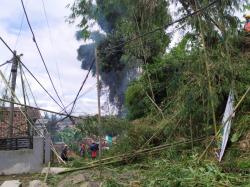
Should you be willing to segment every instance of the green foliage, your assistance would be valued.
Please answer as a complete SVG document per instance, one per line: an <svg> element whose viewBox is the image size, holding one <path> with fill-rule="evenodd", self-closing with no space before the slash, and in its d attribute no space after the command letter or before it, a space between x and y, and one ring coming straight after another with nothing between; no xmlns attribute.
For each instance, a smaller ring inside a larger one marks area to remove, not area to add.
<svg viewBox="0 0 250 187"><path fill-rule="evenodd" d="M70 166L74 168L83 167L83 163L85 163L83 161L79 159L77 159L73 160L70 164Z"/></svg>
<svg viewBox="0 0 250 187"><path fill-rule="evenodd" d="M78 152L79 150L77 149L79 149L77 141L78 142L82 138L81 134L79 130L74 128L66 128L62 131L57 134L58 138L68 145L71 149Z"/></svg>
<svg viewBox="0 0 250 187"><path fill-rule="evenodd" d="M171 186L175 187L180 186L186 187L190 186L236 186L245 183L237 176L229 175L224 173L213 163L203 163L198 165L192 160L188 160L176 163L173 163L167 160L154 161L153 169L151 171L147 172L145 177L143 181L145 186Z"/></svg>
<svg viewBox="0 0 250 187"><path fill-rule="evenodd" d="M145 115L149 109L149 106L147 106L148 100L145 95L145 92L140 81L134 81L129 87L126 92L126 97L125 95L126 101L126 106L128 110L128 114L127 115L128 119L132 120L133 119L137 119L142 117L145 116Z"/></svg>
<svg viewBox="0 0 250 187"><path fill-rule="evenodd" d="M128 121L114 117L102 117L101 119L101 123L99 126L97 116L89 116L77 124L77 129L82 133L80 134L84 137L88 136L99 135L100 133L99 127L101 130L102 135L108 135L115 136L120 135L129 128L130 124Z"/></svg>
<svg viewBox="0 0 250 187"><path fill-rule="evenodd" d="M207 78L204 61L203 54L200 50L197 39L190 33L174 48L167 54L163 58L155 60L155 62L148 67L156 103L163 111L166 116L175 116L175 119L182 119L182 124L181 128L184 130L180 136L190 136L190 125L192 125L192 132L195 137L210 133L212 129L211 120L212 114L210 106L210 100L213 99L216 114L218 122L224 110L229 91L232 89L236 92L236 100L244 93L249 85L250 79L250 67L247 62L248 60L242 53L235 38L231 38L229 47L230 55L226 54L226 49L224 43L213 44L213 49L207 49L210 66L210 73L212 88L212 95L209 94ZM154 116L159 112L151 102L149 102L145 92L149 92L149 85L147 81L147 75L143 74L140 78L133 83L128 89L126 95L126 101L129 117L133 119L137 117ZM246 98L241 108L242 111L248 111L247 106L250 98Z"/></svg>
<svg viewBox="0 0 250 187"><path fill-rule="evenodd" d="M209 186L217 187L218 186L247 186L249 183L249 174L245 174L237 172L235 173L229 173L224 171L226 170L219 166L214 162L210 161L204 161L197 163L197 159L198 157L194 150L193 154L188 153L187 155L187 150L182 150L173 148L173 149L164 151L164 154L145 158L138 163L134 164L118 166L113 166L111 170L115 172L116 175L111 178L106 179L108 185L120 186L121 181L125 186L131 181L131 178L142 186L149 187L169 187L167 186L176 187ZM249 165L246 160L234 166L237 167L241 165L245 168ZM131 173L130 177L125 181L124 180L127 173ZM131 175L135 172L136 174L135 176Z"/></svg>
<svg viewBox="0 0 250 187"><path fill-rule="evenodd" d="M111 178L112 179L107 179L104 184L103 186L106 187L120 187L124 186L118 183L118 182Z"/></svg>
<svg viewBox="0 0 250 187"><path fill-rule="evenodd" d="M111 148L107 154L110 155L114 155L126 153L134 151L141 149L142 145L143 147L149 138L150 139L155 132L162 127L159 124L155 123L155 121L150 118L143 118L145 119L134 120L131 126L119 136L115 144L113 144ZM169 134L159 133L158 135L153 138L152 139L148 146L157 146L161 144L161 143L165 143L169 136Z"/></svg>

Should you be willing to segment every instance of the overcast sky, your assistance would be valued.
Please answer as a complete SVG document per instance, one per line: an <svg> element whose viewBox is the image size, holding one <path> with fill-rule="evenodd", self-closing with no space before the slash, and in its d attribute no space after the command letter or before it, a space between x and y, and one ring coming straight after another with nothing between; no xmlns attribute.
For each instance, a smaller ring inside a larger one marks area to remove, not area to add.
<svg viewBox="0 0 250 187"><path fill-rule="evenodd" d="M56 87L65 105L67 105L73 101L78 90L87 72L80 68L81 64L77 59L77 49L83 41L80 42L75 39L75 33L78 28L74 25L70 25L64 21L70 13L70 9L65 8L68 3L73 2L73 0L44 0L45 7L48 19L49 27L48 26L43 8L42 0L24 0L27 12L38 43ZM0 36L3 37L12 49L16 49L18 54L22 53L24 56L21 58L24 63L33 73L44 86L53 96L55 98L57 98L50 83L44 67L36 49L35 44L32 40L32 36L27 24L26 20L23 16L23 12L20 0L1 0L0 13ZM77 103L75 113L76 115L85 113L89 114L93 114L97 112L96 87L96 79L90 76L83 89L82 93L87 92ZM61 110L55 103L30 76L26 73L27 77L38 105L43 108L59 111ZM1 64L12 58L12 55L2 43L0 43L0 64ZM8 78L11 64L0 68ZM19 78L17 81L17 93L21 99L21 82ZM34 106L34 104L30 92L31 105ZM4 85L2 79L1 81L1 89ZM23 22L22 28L20 33L21 23Z"/></svg>

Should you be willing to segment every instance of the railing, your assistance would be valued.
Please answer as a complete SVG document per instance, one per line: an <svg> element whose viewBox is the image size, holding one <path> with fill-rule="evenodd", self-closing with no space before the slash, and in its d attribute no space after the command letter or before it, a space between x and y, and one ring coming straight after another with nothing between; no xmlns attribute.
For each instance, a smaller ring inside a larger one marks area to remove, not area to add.
<svg viewBox="0 0 250 187"><path fill-rule="evenodd" d="M28 149L33 149L33 137L17 137L15 138L0 138L0 150L11 150Z"/></svg>

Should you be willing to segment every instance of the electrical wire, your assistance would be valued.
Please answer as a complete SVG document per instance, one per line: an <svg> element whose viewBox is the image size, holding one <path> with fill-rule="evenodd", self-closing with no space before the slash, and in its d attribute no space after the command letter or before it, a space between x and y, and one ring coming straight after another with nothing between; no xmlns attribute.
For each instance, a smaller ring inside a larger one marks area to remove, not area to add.
<svg viewBox="0 0 250 187"><path fill-rule="evenodd" d="M38 103L37 105L36 100L31 88L30 83L29 83L25 73L23 70L23 68L21 68L21 73L23 74L25 81L26 81L30 92L35 104L35 106L38 106ZM22 67L22 64L19 65ZM26 90L27 96L28 94Z"/></svg>
<svg viewBox="0 0 250 187"><path fill-rule="evenodd" d="M46 8L44 1L45 0L42 0L42 5L45 18L46 22L48 28L49 38L51 45L52 49L54 46L54 42L53 42L51 29L48 19ZM56 66L57 73L59 81L60 87L62 93L63 99L64 97L64 93L62 87L61 75L59 69L58 64L58 60L59 59L55 58Z"/></svg>
<svg viewBox="0 0 250 187"><path fill-rule="evenodd" d="M73 111L77 100L80 93L87 80L91 70L94 64L95 60L93 60L93 61L88 71L88 72L85 77L83 82L82 83L82 84L73 102L72 108L71 109L70 113L71 115Z"/></svg>
<svg viewBox="0 0 250 187"><path fill-rule="evenodd" d="M81 97L83 97L81 96L83 95L79 96L80 92L82 89L83 85L82 85L79 90L77 95L74 101L73 101L68 105L65 107L68 108L73 102L73 104L70 114L72 114L76 101ZM183 26L176 28L175 30L168 33L166 34L170 35L173 34L173 33L178 31L179 30L183 28ZM84 82L82 83L85 84L86 80L86 79L90 72L90 70L91 70L94 63L94 60L93 63L92 63L90 68L89 68L87 76L85 78ZM129 48L129 50L142 47L141 44L139 45L134 46L131 48ZM146 41L151 43L155 40L150 39L151 40L146 40ZM114 52L123 51L121 50L114 50L116 51L111 51Z"/></svg>
<svg viewBox="0 0 250 187"><path fill-rule="evenodd" d="M111 50L112 52L110 53L117 52L120 50L114 50L116 51L112 50L115 49L119 47L124 46L131 42L135 41L141 38L156 32L162 30L163 30L168 27L180 22L184 21L184 20L197 14L204 11L214 5L217 1L218 0L215 0L206 6L195 11L194 12L187 15L170 23L165 25L161 27L159 27L153 30L142 34L134 38L132 38L118 45L111 48L107 48L106 50ZM82 88L83 87L81 87L73 103L73 104L71 111L72 114L73 109L75 105L75 103L80 92ZM174 31L173 31L168 34L171 34L182 28L181 26ZM142 46L135 46L135 48L140 47Z"/></svg>
<svg viewBox="0 0 250 187"><path fill-rule="evenodd" d="M78 100L81 98L94 88L96 87L96 84L93 84L92 86L88 88L85 92L80 95L77 99ZM70 107L73 103L75 101L73 101L67 105L66 108ZM64 111L59 111L62 112ZM87 114L86 112L85 114Z"/></svg>
<svg viewBox="0 0 250 187"><path fill-rule="evenodd" d="M63 103L58 93L52 80L51 76L49 72L46 64L40 49L36 40L36 38L30 22L28 16L24 5L23 0L21 0L23 10L28 24L33 37L33 41L35 44L38 51L40 57L42 61L46 71L48 75L53 88L59 100L62 105L61 107L61 105L59 106L63 109L65 108ZM65 112L66 113L67 113L66 109Z"/></svg>
<svg viewBox="0 0 250 187"><path fill-rule="evenodd" d="M18 44L21 33L23 25L24 19L24 13L22 14L21 23L19 29L18 35L16 41L15 42L14 49L16 49L17 45Z"/></svg>
<svg viewBox="0 0 250 187"><path fill-rule="evenodd" d="M151 31L140 35L134 38L132 38L120 44L108 49L114 49L121 46L122 45L126 45L131 42L136 40L142 37L144 37L148 35L163 29L170 26L174 24L182 21L198 13L207 9L217 2L215 1L214 1L208 5L207 6L196 11L181 18L175 21L161 27L155 29ZM23 0L21 0L25 15L33 37L33 41L34 41L38 50L40 56L44 64L46 70L49 76L53 87L61 103L62 104L63 104L56 90L50 75L49 73L43 57L39 48L38 44L37 44L35 36L28 18L23 2ZM77 99L83 86L82 85L73 103L73 105L71 111L72 112L74 108ZM29 73L32 74L27 68L24 64L23 64L26 70L28 70ZM5 44L6 44L2 39L1 37L2 42ZM36 80L37 80L33 75L32 77ZM51 95L48 93L47 93L47 94ZM56 103L58 104L57 101ZM64 110L66 111L65 108ZM63 108L62 106L61 108ZM43 3L44 5L44 2Z"/></svg>
<svg viewBox="0 0 250 187"><path fill-rule="evenodd" d="M28 117L27 113L21 110L21 108L19 108L20 111L24 116L31 127L34 128L35 131L37 131L37 133L41 135L44 139L46 138L43 133L42 133L38 130L37 129L34 125L30 120ZM7 81L1 70L0 71L0 75L5 83L7 88L10 89L11 93L12 92L13 96L17 101L19 105L21 104L17 97L15 93L13 92L12 91ZM54 147L52 140L50 142L50 146L51 150L55 153L58 158L61 159L64 164L66 163L60 158L60 157ZM47 129L46 130L48 133Z"/></svg>
<svg viewBox="0 0 250 187"><path fill-rule="evenodd" d="M6 62L0 65L0 67L1 67L7 64L11 63L11 61L6 61Z"/></svg>
<svg viewBox="0 0 250 187"><path fill-rule="evenodd" d="M214 1L210 3L206 6L197 10L192 13L186 15L170 23L166 24L162 26L152 30L148 32L146 32L140 35L133 38L131 38L127 40L126 41L119 44L110 48L107 49L110 50L125 46L126 45L141 38L154 33L158 31L164 30L166 28L175 24L183 21L190 17L191 17L206 10L211 7L216 3L218 2L218 0L214 0Z"/></svg>
<svg viewBox="0 0 250 187"><path fill-rule="evenodd" d="M64 110L64 108L60 106L60 105L53 97L46 89L41 83L35 76L27 67L14 52L10 47L0 35L0 39L3 43L9 50L18 60L21 65L22 63L22 65L33 78L41 87L47 94L60 108Z"/></svg>
<svg viewBox="0 0 250 187"><path fill-rule="evenodd" d="M21 60L14 52L1 36L0 35L0 39L2 42L8 49L13 55L14 56L18 59L19 62L24 68L41 87L49 96L59 107L58 103L44 87L34 75L26 66ZM62 115L73 118L77 118L81 119L83 118L79 117L63 113L59 112L57 112L45 109L37 108L39 110L46 111L52 113L59 114L57 115ZM12 102L5 99L2 99L0 98L1 101L8 102ZM15 104L23 106L24 106L26 105L16 103ZM32 108L36 108L37 107L27 106L28 107ZM83 96L83 94L79 96L78 99Z"/></svg>

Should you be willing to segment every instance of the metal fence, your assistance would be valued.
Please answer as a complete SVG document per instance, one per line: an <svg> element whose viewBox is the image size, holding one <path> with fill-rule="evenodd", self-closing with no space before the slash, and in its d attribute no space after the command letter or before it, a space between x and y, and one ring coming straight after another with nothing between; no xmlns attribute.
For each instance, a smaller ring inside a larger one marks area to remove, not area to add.
<svg viewBox="0 0 250 187"><path fill-rule="evenodd" d="M31 137L23 137L7 138L0 138L0 150L11 150L28 149L33 149L33 137L29 136Z"/></svg>

